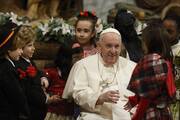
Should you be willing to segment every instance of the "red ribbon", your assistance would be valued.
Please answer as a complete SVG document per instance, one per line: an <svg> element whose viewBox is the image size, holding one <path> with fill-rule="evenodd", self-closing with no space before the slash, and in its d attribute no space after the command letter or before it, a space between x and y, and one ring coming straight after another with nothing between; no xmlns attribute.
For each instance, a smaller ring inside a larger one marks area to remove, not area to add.
<svg viewBox="0 0 180 120"><path fill-rule="evenodd" d="M17 70L19 73L20 80L26 77L26 72L25 72L19 68Z"/></svg>
<svg viewBox="0 0 180 120"><path fill-rule="evenodd" d="M176 89L174 81L174 77L172 71L172 66L170 62L168 61L166 61L168 67L168 71L167 76L166 84L168 91L168 93L170 97L174 97L175 93L176 93Z"/></svg>
<svg viewBox="0 0 180 120"><path fill-rule="evenodd" d="M18 68L17 70L19 73L20 80L28 76L29 77L35 77L37 73L37 71L35 67L31 65L29 66L28 66L26 71L21 70L23 69Z"/></svg>
<svg viewBox="0 0 180 120"><path fill-rule="evenodd" d="M29 77L35 77L37 73L37 71L35 67L31 65L29 67L28 65L26 72Z"/></svg>

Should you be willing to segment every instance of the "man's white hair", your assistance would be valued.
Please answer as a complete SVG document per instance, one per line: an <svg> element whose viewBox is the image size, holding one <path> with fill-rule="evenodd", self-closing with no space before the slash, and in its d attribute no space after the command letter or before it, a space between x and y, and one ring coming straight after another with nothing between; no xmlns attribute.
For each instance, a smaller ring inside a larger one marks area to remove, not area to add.
<svg viewBox="0 0 180 120"><path fill-rule="evenodd" d="M119 31L114 28L108 28L106 29L101 32L99 40L101 41L102 40L102 36L107 33L116 33L119 37L121 41L121 35Z"/></svg>

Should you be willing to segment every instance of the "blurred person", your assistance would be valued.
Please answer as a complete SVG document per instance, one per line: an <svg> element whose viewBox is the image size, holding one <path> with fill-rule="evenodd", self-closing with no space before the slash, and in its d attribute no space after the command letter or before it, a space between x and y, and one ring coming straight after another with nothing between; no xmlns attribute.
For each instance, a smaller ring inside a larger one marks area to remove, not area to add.
<svg viewBox="0 0 180 120"><path fill-rule="evenodd" d="M129 96L129 102L125 105L125 109L130 111L133 107L137 105L137 107L136 112L132 115L132 120L153 120L151 119L158 120L172 120L172 114L170 110L170 105L175 97L175 92L176 90L174 82L173 68L172 64L173 60L173 58L169 42L169 37L167 31L163 28L162 24L156 23L150 23L142 32L142 37L144 44L143 51L144 49L145 55L138 63L133 72L131 79L127 88L131 91L135 93L135 95L133 96Z"/></svg>
<svg viewBox="0 0 180 120"><path fill-rule="evenodd" d="M114 27L121 33L122 38L122 42L125 47L125 48L127 51L128 57L129 55L130 60L132 60L136 62L137 62L143 57L143 53L141 45L141 40L139 38L134 26L136 19L133 15L133 14L129 12L125 9L121 9L117 12L114 23Z"/></svg>

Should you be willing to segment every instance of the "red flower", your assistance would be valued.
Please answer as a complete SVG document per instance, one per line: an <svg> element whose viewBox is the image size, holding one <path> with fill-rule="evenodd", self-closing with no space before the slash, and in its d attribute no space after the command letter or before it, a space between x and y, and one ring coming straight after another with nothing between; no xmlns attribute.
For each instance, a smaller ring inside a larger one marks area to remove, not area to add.
<svg viewBox="0 0 180 120"><path fill-rule="evenodd" d="M19 68L17 70L19 73L20 80L26 77L26 72L25 72Z"/></svg>
<svg viewBox="0 0 180 120"><path fill-rule="evenodd" d="M83 16L85 14L82 12L80 12L80 15Z"/></svg>
<svg viewBox="0 0 180 120"><path fill-rule="evenodd" d="M92 13L93 16L96 16L96 13L94 8L91 13Z"/></svg>
<svg viewBox="0 0 180 120"><path fill-rule="evenodd" d="M37 71L35 67L31 65L29 67L28 65L26 72L29 77L35 77L37 73Z"/></svg>
<svg viewBox="0 0 180 120"><path fill-rule="evenodd" d="M88 11L85 11L84 14L85 17L88 17Z"/></svg>

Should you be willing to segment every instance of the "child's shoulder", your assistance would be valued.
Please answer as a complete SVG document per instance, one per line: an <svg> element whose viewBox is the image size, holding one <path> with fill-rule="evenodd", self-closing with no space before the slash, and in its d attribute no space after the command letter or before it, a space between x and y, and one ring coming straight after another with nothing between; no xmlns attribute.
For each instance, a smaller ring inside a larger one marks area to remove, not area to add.
<svg viewBox="0 0 180 120"><path fill-rule="evenodd" d="M25 60L21 59L17 60L19 61L15 61L15 64L16 68L22 68L27 69L25 68L29 66L29 62L28 64Z"/></svg>
<svg viewBox="0 0 180 120"><path fill-rule="evenodd" d="M0 60L1 64L0 62L0 71L2 71L4 73L8 73L8 71L14 70L14 67L12 63L6 59L2 60Z"/></svg>

